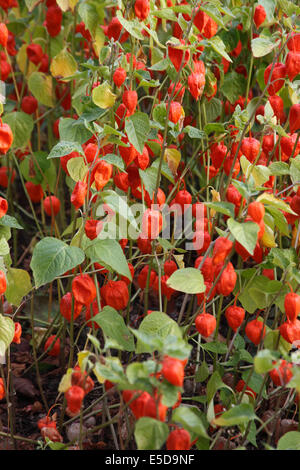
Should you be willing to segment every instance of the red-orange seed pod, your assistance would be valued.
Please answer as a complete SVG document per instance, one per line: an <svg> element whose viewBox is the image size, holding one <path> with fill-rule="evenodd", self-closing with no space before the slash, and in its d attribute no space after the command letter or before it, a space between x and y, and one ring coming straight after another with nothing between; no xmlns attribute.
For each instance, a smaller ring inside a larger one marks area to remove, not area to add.
<svg viewBox="0 0 300 470"><path fill-rule="evenodd" d="M6 393L5 392L5 388L4 383L2 378L0 378L0 401L4 399L2 398L4 398Z"/></svg>
<svg viewBox="0 0 300 470"><path fill-rule="evenodd" d="M0 296L6 292L7 287L7 283L5 273L2 271L0 271Z"/></svg>
<svg viewBox="0 0 300 470"><path fill-rule="evenodd" d="M161 372L165 379L173 385L176 386L181 387L183 386L184 376L184 366L182 362L178 359L170 357L166 356L168 357L164 357L162 364L162 368Z"/></svg>
<svg viewBox="0 0 300 470"><path fill-rule="evenodd" d="M113 170L113 169L112 165L103 160L100 160L97 164L95 171L93 174L93 176L96 188L99 192L106 185L112 176Z"/></svg>
<svg viewBox="0 0 300 470"><path fill-rule="evenodd" d="M269 372L270 377L273 382L276 386L283 386L287 384L291 379L293 375L292 369L293 365L292 363L289 363L285 360L281 360L278 368L275 368Z"/></svg>
<svg viewBox="0 0 300 470"><path fill-rule="evenodd" d="M67 403L68 408L71 412L75 414L79 413L85 394L84 390L80 387L76 385L73 385L66 391L65 396Z"/></svg>
<svg viewBox="0 0 300 470"><path fill-rule="evenodd" d="M69 321L71 321L72 313L72 296L71 292L67 292L61 299L60 304L60 312L63 317ZM80 314L82 310L83 305L79 303L74 299L74 306L73 319L75 320Z"/></svg>
<svg viewBox="0 0 300 470"><path fill-rule="evenodd" d="M137 105L138 97L137 92L133 90L125 90L123 94L122 100L124 105L125 105L131 115L133 114L135 110Z"/></svg>
<svg viewBox="0 0 300 470"><path fill-rule="evenodd" d="M55 341L55 335L51 335L47 340L44 346L44 351L45 351L51 346L50 350L46 352L50 356L56 357L59 355L60 351L60 340L58 337Z"/></svg>
<svg viewBox="0 0 300 470"><path fill-rule="evenodd" d="M216 241L214 245L213 252L213 256L212 260L214 265L216 265L220 263L223 263L228 255L229 255L231 251L233 246L233 242L227 238L223 237L219 237Z"/></svg>
<svg viewBox="0 0 300 470"><path fill-rule="evenodd" d="M216 319L213 315L206 313L202 313L197 316L195 320L195 325L198 332L204 337L208 337L215 331L216 325Z"/></svg>
<svg viewBox="0 0 300 470"><path fill-rule="evenodd" d="M157 210L153 210L149 208L144 212L142 220L142 224L141 228L142 232L142 237L148 239L152 240L157 238L162 229L163 223L163 218L161 212Z"/></svg>
<svg viewBox="0 0 300 470"><path fill-rule="evenodd" d="M245 310L242 308L235 305L231 306L226 309L225 316L229 326L233 329L234 332L238 331L237 330L241 325L242 324L245 317Z"/></svg>
<svg viewBox="0 0 300 470"><path fill-rule="evenodd" d="M83 204L84 204L86 195L87 195L87 188L88 190L87 183L86 183L82 181L78 181L75 186L72 193L71 198L71 202L74 206L77 211Z"/></svg>
<svg viewBox="0 0 300 470"><path fill-rule="evenodd" d="M237 275L233 267L232 263L229 262L221 275L217 284L217 289L218 293L224 295L222 296L227 296L231 294L234 289L236 282L237 278Z"/></svg>
<svg viewBox="0 0 300 470"><path fill-rule="evenodd" d="M263 22L264 24L264 22L266 18L266 13L265 8L261 5L257 5L254 12L254 16L253 19L256 26L258 28L260 27Z"/></svg>
<svg viewBox="0 0 300 470"><path fill-rule="evenodd" d="M248 322L245 329L245 333L249 340L253 342L256 346L259 344L262 339L264 339L266 332L266 328L262 322L256 319L253 320L249 322Z"/></svg>
<svg viewBox="0 0 300 470"><path fill-rule="evenodd" d="M279 330L281 335L288 343L293 344L295 341L299 347L300 343L300 322L297 318L294 322L288 322L290 321L285 322L280 326Z"/></svg>
<svg viewBox="0 0 300 470"><path fill-rule="evenodd" d="M1 118L0 121L0 154L6 154L7 152L10 148L13 142L13 134L8 124L4 123L3 124Z"/></svg>
<svg viewBox="0 0 300 470"><path fill-rule="evenodd" d="M127 284L123 281L108 281L101 289L101 297L103 297L105 303L113 308L117 310L121 310L125 309L128 303L129 299L129 294Z"/></svg>
<svg viewBox="0 0 300 470"><path fill-rule="evenodd" d="M103 222L99 220L89 219L88 219L85 224L85 233L87 237L91 240L94 240L99 234L102 231L103 227Z"/></svg>
<svg viewBox="0 0 300 470"><path fill-rule="evenodd" d="M176 429L172 431L171 432L168 437L166 442L166 446L167 450L190 450L191 446L191 440L189 432L184 429Z"/></svg>
<svg viewBox="0 0 300 470"><path fill-rule="evenodd" d="M290 322L294 322L297 318L300 312L300 297L297 293L289 292L285 297L284 304L285 312L287 317Z"/></svg>
<svg viewBox="0 0 300 470"><path fill-rule="evenodd" d="M53 216L55 216L59 213L61 204L60 205L60 200L55 196L48 196L44 199L43 204L44 210L47 215L50 216L51 216L53 212Z"/></svg>
<svg viewBox="0 0 300 470"><path fill-rule="evenodd" d="M2 218L6 213L8 209L8 205L7 200L1 197L0 198L0 218Z"/></svg>
<svg viewBox="0 0 300 470"><path fill-rule="evenodd" d="M255 201L255 202L250 203L248 207L248 214L256 223L260 223L263 219L265 214L265 209L263 204Z"/></svg>
<svg viewBox="0 0 300 470"><path fill-rule="evenodd" d="M72 292L75 299L78 303L85 305L89 305L96 297L96 287L93 280L89 276L88 274L80 274L75 277L72 282Z"/></svg>
<svg viewBox="0 0 300 470"><path fill-rule="evenodd" d="M6 48L8 39L8 30L5 24L4 23L0 23L0 45L1 45L5 48Z"/></svg>
<svg viewBox="0 0 300 470"><path fill-rule="evenodd" d="M145 289L147 284L147 279L148 275L149 267L147 264L140 272L137 280L138 284L141 289ZM157 276L155 271L153 270L151 270L151 271L149 279L149 288L152 287L155 281Z"/></svg>
<svg viewBox="0 0 300 470"><path fill-rule="evenodd" d="M12 341L13 343L20 344L21 342L22 328L20 323L19 322L15 322L14 324L15 328L15 332L14 337Z"/></svg>

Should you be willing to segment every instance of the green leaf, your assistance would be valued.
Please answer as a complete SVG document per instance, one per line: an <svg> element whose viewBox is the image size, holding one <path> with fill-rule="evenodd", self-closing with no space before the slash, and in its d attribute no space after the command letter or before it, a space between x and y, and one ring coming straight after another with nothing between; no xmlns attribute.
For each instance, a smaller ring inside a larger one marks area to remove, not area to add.
<svg viewBox="0 0 300 470"><path fill-rule="evenodd" d="M235 212L235 208L234 204L227 202L205 202L204 204L209 208L226 215L232 218L234 218Z"/></svg>
<svg viewBox="0 0 300 470"><path fill-rule="evenodd" d="M291 158L290 161L290 173L293 184L295 184L300 181L300 155L293 158ZM298 184L297 187L299 186Z"/></svg>
<svg viewBox="0 0 300 470"><path fill-rule="evenodd" d="M8 302L12 303L14 305L19 306L24 296L28 294L32 287L30 277L27 271L22 269L8 268L7 273L7 289L5 293L6 298Z"/></svg>
<svg viewBox="0 0 300 470"><path fill-rule="evenodd" d="M220 123L209 123L204 126L204 132L209 136L211 133L222 134L226 131L225 130L224 125Z"/></svg>
<svg viewBox="0 0 300 470"><path fill-rule="evenodd" d="M289 175L290 173L289 167L287 163L283 162L274 162L268 167L272 175L276 175L278 176L285 175Z"/></svg>
<svg viewBox="0 0 300 470"><path fill-rule="evenodd" d="M50 237L46 237L38 242L34 249L32 259L30 265L31 269L32 269L35 282L35 287L37 288L52 281L59 276L63 275L66 271L70 270L82 263L85 257L83 252L80 248L67 246L67 244L55 238Z"/></svg>
<svg viewBox="0 0 300 470"><path fill-rule="evenodd" d="M102 198L103 202L107 204L118 214L120 218L126 219L131 225L134 230L138 231L138 226L130 207L127 205L126 198L122 197L113 190L106 190L101 193ZM95 215L99 215L98 210Z"/></svg>
<svg viewBox="0 0 300 470"><path fill-rule="evenodd" d="M225 97L233 104L239 97L244 95L246 90L246 78L234 71L233 71L231 72L230 72L225 75L224 82L222 87L222 91Z"/></svg>
<svg viewBox="0 0 300 470"><path fill-rule="evenodd" d="M193 139L204 139L206 136L205 132L201 131L201 130L189 125L185 127L183 131L188 134L189 137ZM209 119L208 119L209 121L211 120Z"/></svg>
<svg viewBox="0 0 300 470"><path fill-rule="evenodd" d="M208 122L212 122L215 121L218 116L220 116L222 109L222 104L220 100L214 97L208 102L206 104L205 102L206 116Z"/></svg>
<svg viewBox="0 0 300 470"><path fill-rule="evenodd" d="M0 226L2 226L19 229L23 229L23 228L13 216L9 216L7 214L0 218Z"/></svg>
<svg viewBox="0 0 300 470"><path fill-rule="evenodd" d="M52 77L41 72L34 71L30 76L28 80L28 87L33 96L37 99L39 103L49 107L53 107L54 103L52 85Z"/></svg>
<svg viewBox="0 0 300 470"><path fill-rule="evenodd" d="M171 275L167 281L167 285L175 290L186 293L191 294L196 294L204 292L205 288L203 276L199 269L191 268L184 268L177 270Z"/></svg>
<svg viewBox="0 0 300 470"><path fill-rule="evenodd" d="M230 62L232 62L231 58L230 57L226 51L225 45L221 38L218 36L214 36L214 37L208 40L207 39L207 44L211 46L217 54L219 54L224 57L224 58Z"/></svg>
<svg viewBox="0 0 300 470"><path fill-rule="evenodd" d="M218 371L215 371L210 378L207 385L207 394L206 392L208 402L209 404L214 397L217 391L221 389L227 389L233 393L233 390L227 385L223 382L220 375Z"/></svg>
<svg viewBox="0 0 300 470"><path fill-rule="evenodd" d="M290 267L295 266L298 262L298 258L295 249L291 248L290 249L272 248L269 253L267 257L267 261L269 261L274 265L279 267L284 270Z"/></svg>
<svg viewBox="0 0 300 470"><path fill-rule="evenodd" d="M123 16L121 12L122 11L117 11L117 17L125 30L130 33L130 35L140 40L144 40L144 37L142 33L142 28L144 28L144 23L140 23L137 19L130 21L126 20Z"/></svg>
<svg viewBox="0 0 300 470"><path fill-rule="evenodd" d="M169 429L167 424L155 419L147 417L142 417L136 422L134 434L137 445L138 450L156 450L161 448L165 442L169 433Z"/></svg>
<svg viewBox="0 0 300 470"><path fill-rule="evenodd" d="M300 6L297 5L297 1L296 3L291 2L293 1L285 0L278 0L278 3L280 7L287 16L290 17L294 14L298 15L299 17L300 13Z"/></svg>
<svg viewBox="0 0 300 470"><path fill-rule="evenodd" d="M197 383L202 382L203 382L208 378L209 374L209 369L207 364L204 360L201 365L197 371L195 376L195 380Z"/></svg>
<svg viewBox="0 0 300 470"><path fill-rule="evenodd" d="M105 335L109 338L115 340L122 350L129 351L134 351L135 348L133 335L126 326L124 320L120 314L116 310L106 305L100 313L93 317L93 321L95 321L102 329Z"/></svg>
<svg viewBox="0 0 300 470"><path fill-rule="evenodd" d="M212 3L208 3L204 5L200 5L200 10L204 11L207 15L213 19L218 25L225 29L226 29L225 25L223 21L223 18L220 11L219 12L219 8Z"/></svg>
<svg viewBox="0 0 300 470"><path fill-rule="evenodd" d="M84 23L87 28L93 37L95 33L97 26L99 23L99 18L100 20L97 10L96 5L89 3L85 2L81 2L79 5L78 12Z"/></svg>
<svg viewBox="0 0 300 470"><path fill-rule="evenodd" d="M13 134L13 139L12 148L23 148L27 146L30 140L32 131L34 126L33 120L31 116L21 111L17 111L10 113L6 114L3 118L3 122L9 125Z"/></svg>
<svg viewBox="0 0 300 470"><path fill-rule="evenodd" d="M113 154L106 154L100 159L104 160L109 163L116 167L122 171L126 170L125 169L125 165L123 159L117 155Z"/></svg>
<svg viewBox="0 0 300 470"><path fill-rule="evenodd" d="M97 262L103 265L111 271L122 275L126 277L131 281L131 274L129 270L127 261L122 249L120 245L116 240L110 239L96 239L93 243L86 248L86 255L90 258L91 262Z"/></svg>
<svg viewBox="0 0 300 470"><path fill-rule="evenodd" d="M6 351L10 345L14 337L15 331L15 327L14 323L12 319L8 317L4 317L1 313L0 316L0 356L4 356Z"/></svg>
<svg viewBox="0 0 300 470"><path fill-rule="evenodd" d="M273 369L274 369L273 361L275 360L275 362L277 358L278 357L274 356L273 352L267 349L266 349L259 351L255 357L254 360L255 371L260 374L263 374L268 372Z"/></svg>
<svg viewBox="0 0 300 470"><path fill-rule="evenodd" d="M0 257L8 255L10 252L10 248L8 243L4 235L2 235L0 239Z"/></svg>
<svg viewBox="0 0 300 470"><path fill-rule="evenodd" d="M58 143L51 149L50 155L49 153L48 159L60 157L62 157L69 154L74 151L78 152L80 154L84 155L84 153L81 146L76 142L70 142L62 141Z"/></svg>
<svg viewBox="0 0 300 470"><path fill-rule="evenodd" d="M35 7L39 2L39 0L25 0L25 3L27 7L29 12L33 11L33 10Z"/></svg>
<svg viewBox="0 0 300 470"><path fill-rule="evenodd" d="M164 19L172 21L177 21L177 18L175 14L171 8L161 8L163 9L153 11L152 14L153 16Z"/></svg>
<svg viewBox="0 0 300 470"><path fill-rule="evenodd" d="M208 438L203 422L199 415L199 411L196 407L188 406L180 406L173 411L172 417L172 421L180 424L187 430L201 437Z"/></svg>
<svg viewBox="0 0 300 470"><path fill-rule="evenodd" d="M300 450L300 432L296 431L290 431L283 435L279 440L277 446L277 450Z"/></svg>
<svg viewBox="0 0 300 470"><path fill-rule="evenodd" d="M220 354L225 354L227 351L227 345L219 342L209 342L207 343L202 345L202 348L206 351L208 351Z"/></svg>
<svg viewBox="0 0 300 470"><path fill-rule="evenodd" d="M82 144L92 137L92 133L86 128L84 124L80 119L76 120L71 118L60 118L59 125L59 133L61 141L73 142L77 142L77 144Z"/></svg>
<svg viewBox="0 0 300 470"><path fill-rule="evenodd" d="M248 222L240 223L235 221L235 220L231 218L227 220L227 225L230 231L237 241L238 241L252 256L257 242L257 237L259 229L259 225L253 222Z"/></svg>
<svg viewBox="0 0 300 470"><path fill-rule="evenodd" d="M281 211L275 207L267 206L266 209L267 213L270 213L274 220L275 224L278 228L281 233L286 236L289 236L289 230L287 221L285 217Z"/></svg>
<svg viewBox="0 0 300 470"><path fill-rule="evenodd" d="M268 330L264 339L264 347L271 350L278 350L281 354L285 354L289 352L292 346L281 336L279 330ZM286 293L284 291L284 297Z"/></svg>
<svg viewBox="0 0 300 470"><path fill-rule="evenodd" d="M160 339L165 340L169 336L173 335L181 339L182 335L181 331L177 323L164 313L160 312L153 312L146 316L141 323L138 332L151 337ZM142 341L138 339L136 351L139 354L143 352L152 352L150 347Z"/></svg>
<svg viewBox="0 0 300 470"><path fill-rule="evenodd" d="M252 405L243 403L235 406L229 410L225 412L219 417L213 420L213 424L220 426L232 426L245 424L255 419L258 419L255 413Z"/></svg>
<svg viewBox="0 0 300 470"><path fill-rule="evenodd" d="M129 117L125 119L125 130L127 134L129 142L131 143L140 154L142 154L146 140L150 131L150 122L147 113L137 112Z"/></svg>
<svg viewBox="0 0 300 470"><path fill-rule="evenodd" d="M260 37L258 37L251 40L251 46L252 52L254 57L259 58L257 57L262 57L270 53L273 49L277 47L280 41L275 41L274 39L270 38Z"/></svg>
<svg viewBox="0 0 300 470"><path fill-rule="evenodd" d="M151 166L144 170L139 169L139 174L142 182L144 186L150 197L151 198L156 188L156 183L158 171L159 170L155 167Z"/></svg>

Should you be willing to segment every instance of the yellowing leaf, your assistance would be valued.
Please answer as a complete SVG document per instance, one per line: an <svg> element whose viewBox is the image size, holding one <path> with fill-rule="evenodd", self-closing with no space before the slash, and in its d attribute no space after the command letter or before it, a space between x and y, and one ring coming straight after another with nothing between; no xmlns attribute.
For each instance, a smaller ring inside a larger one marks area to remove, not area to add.
<svg viewBox="0 0 300 470"><path fill-rule="evenodd" d="M212 202L220 202L220 200L221 202L220 193L213 189L211 190L212 198ZM210 210L210 214L213 218L214 216L216 212L216 211L212 209Z"/></svg>
<svg viewBox="0 0 300 470"><path fill-rule="evenodd" d="M252 176L254 180L256 187L261 186L266 182L267 182L271 174L271 172L268 168L261 165L254 165L249 162L247 158L243 155L241 156L240 162L243 172L244 173L246 178L248 179Z"/></svg>
<svg viewBox="0 0 300 470"><path fill-rule="evenodd" d="M38 67L34 64L32 62L28 61L26 50L27 46L27 44L23 44L20 48L17 54L16 59L19 68L21 72L25 75L25 69L26 71L26 77L28 78L33 72L38 70ZM27 71L26 68L26 62L27 64Z"/></svg>
<svg viewBox="0 0 300 470"><path fill-rule="evenodd" d="M177 149L171 148L167 148L165 152L164 159L167 163L169 168L174 176L176 175L177 171L181 158L181 153Z"/></svg>
<svg viewBox="0 0 300 470"><path fill-rule="evenodd" d="M13 339L15 331L15 328L14 323L12 319L8 317L4 317L4 316L0 314L0 356L4 356L6 350L10 345Z"/></svg>
<svg viewBox="0 0 300 470"><path fill-rule="evenodd" d="M269 169L268 168L261 165L257 165L255 166L251 165L253 168L251 172L252 177L253 176L255 183L255 184L257 187L261 186L269 180L271 173Z"/></svg>
<svg viewBox="0 0 300 470"><path fill-rule="evenodd" d="M180 269L181 269L185 268L184 259L184 255L173 255L179 268Z"/></svg>
<svg viewBox="0 0 300 470"><path fill-rule="evenodd" d="M93 44L93 48L97 56L99 57L100 52L104 44L105 40L105 35L102 28L101 28L99 24L95 32Z"/></svg>
<svg viewBox="0 0 300 470"><path fill-rule="evenodd" d="M93 372L97 379L100 384L103 384L104 383L106 379L101 375L96 367L93 370Z"/></svg>
<svg viewBox="0 0 300 470"><path fill-rule="evenodd" d="M58 391L61 393L65 393L71 386L71 377L73 372L73 368L69 368L66 373L67 374L64 374L60 382L58 387Z"/></svg>
<svg viewBox="0 0 300 470"><path fill-rule="evenodd" d="M290 208L291 207L282 200L277 198L272 194L268 193L263 193L257 198L257 202L260 202L264 204L268 204L275 207L280 210L282 210L291 214L296 215L298 215Z"/></svg>
<svg viewBox="0 0 300 470"><path fill-rule="evenodd" d="M78 0L57 0L57 3L59 7L60 7L63 12L65 12L69 9L71 9L73 11L78 2Z"/></svg>
<svg viewBox="0 0 300 470"><path fill-rule="evenodd" d="M277 243L275 241L274 233L272 229L267 225L265 223L265 231L263 236L261 240L261 242L265 247L272 248L277 247Z"/></svg>
<svg viewBox="0 0 300 470"><path fill-rule="evenodd" d="M112 93L110 85L106 82L105 82L92 90L92 99L94 103L95 104L100 107L100 108L105 109L112 107L114 104L116 99L116 95Z"/></svg>
<svg viewBox="0 0 300 470"><path fill-rule="evenodd" d="M69 172L70 176L75 182L82 181L87 173L88 169L87 168L83 157L77 157L70 159L67 163L67 168Z"/></svg>
<svg viewBox="0 0 300 470"><path fill-rule="evenodd" d="M294 227L292 233L292 245L295 249L299 248L300 244L300 236L298 239L297 247L295 246L297 235L297 229L298 228Z"/></svg>
<svg viewBox="0 0 300 470"><path fill-rule="evenodd" d="M85 350L83 351L81 351L77 354L77 358L80 369L82 367L83 361L89 354L90 352Z"/></svg>
<svg viewBox="0 0 300 470"><path fill-rule="evenodd" d="M64 48L61 52L54 57L51 63L50 70L51 74L57 79L63 79L72 75L76 72L77 68L77 64L75 60L71 54L66 51Z"/></svg>
<svg viewBox="0 0 300 470"><path fill-rule="evenodd" d="M53 107L54 105L53 95L52 82L52 77L41 72L34 71L30 76L28 81L28 85L29 89L35 98L42 104L46 106Z"/></svg>

